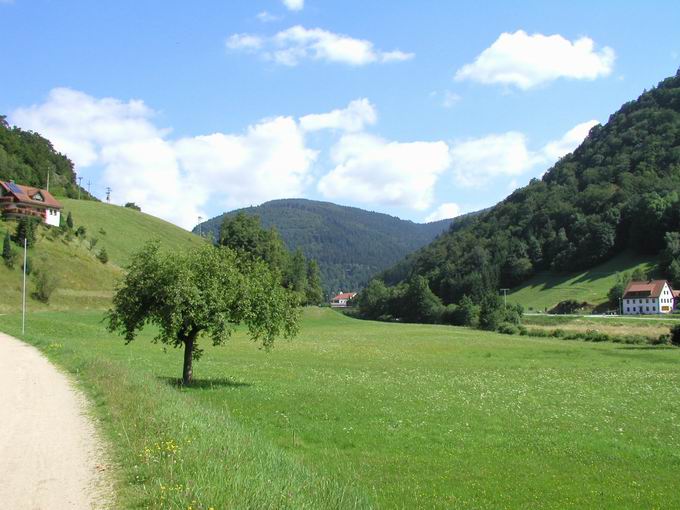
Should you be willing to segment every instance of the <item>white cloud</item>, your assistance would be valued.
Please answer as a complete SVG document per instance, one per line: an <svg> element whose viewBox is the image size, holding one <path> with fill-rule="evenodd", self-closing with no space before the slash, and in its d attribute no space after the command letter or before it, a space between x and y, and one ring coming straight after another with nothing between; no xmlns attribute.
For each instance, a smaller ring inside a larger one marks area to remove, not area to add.
<svg viewBox="0 0 680 510"><path fill-rule="evenodd" d="M478 138L461 141L454 144L451 149L452 165L456 181L463 186L480 186L497 177L515 177L523 174L539 166L547 167L555 162L560 158L578 147L593 126L599 123L595 119L577 125L559 139L551 141L538 150L530 150L527 138L523 133L513 131L500 134L493 134Z"/></svg>
<svg viewBox="0 0 680 510"><path fill-rule="evenodd" d="M611 74L616 54L610 47L604 47L597 52L592 38L584 37L571 41L557 34L549 36L538 34L528 35L525 31L520 30L514 33L502 33L494 43L480 54L473 63L465 65L456 72L455 80L469 80L487 84L498 84L513 85L524 90L561 78L582 79L591 80Z"/></svg>
<svg viewBox="0 0 680 510"><path fill-rule="evenodd" d="M306 115L300 118L300 124L303 130L308 131L314 131L324 129L336 129L351 132L362 131L366 125L374 125L377 119L377 114L375 108L368 99L362 98L350 102L346 108L342 109L337 109L327 113Z"/></svg>
<svg viewBox="0 0 680 510"><path fill-rule="evenodd" d="M529 170L542 161L541 156L531 152L528 148L526 136L518 132L509 132L501 134L494 134L479 138L471 139L456 143L451 149L452 165L456 179L461 185L468 186L482 185L492 178L499 176L514 176L519 175Z"/></svg>
<svg viewBox="0 0 680 510"><path fill-rule="evenodd" d="M226 44L229 49L250 51L259 50L264 58L285 66L295 66L304 60L314 60L341 63L356 66L366 65L372 63L384 63L409 60L413 58L413 54L396 50L385 52L376 49L371 41L355 38L321 29L307 29L298 25L279 32L272 37L264 38L256 35L242 34L234 34L227 39Z"/></svg>
<svg viewBox="0 0 680 510"><path fill-rule="evenodd" d="M456 203L444 203L439 206L429 215L425 218L425 222L428 223L444 219L448 219L458 217L461 213L461 207Z"/></svg>
<svg viewBox="0 0 680 510"><path fill-rule="evenodd" d="M387 141L371 135L362 133L343 136L332 150L332 159L337 166L319 181L318 189L326 197L332 199L343 199L355 202L401 206L419 210L423 210L431 206L433 195L433 189L439 175L448 168L450 161L447 144L443 142L412 142L404 143Z"/></svg>
<svg viewBox="0 0 680 510"><path fill-rule="evenodd" d="M304 7L304 0L282 0L283 3L286 8L293 11L298 11L303 9Z"/></svg>
<svg viewBox="0 0 680 510"><path fill-rule="evenodd" d="M285 117L263 120L239 134L222 133L171 140L168 131L157 128L151 121L154 112L141 101L122 101L110 98L99 99L71 89L54 89L44 103L17 110L12 114L12 121L23 128L37 131L52 141L56 149L72 158L80 174L82 167L93 173L97 168L103 168L101 184L113 188L114 202L135 201L146 211L187 228L195 224L198 215L206 216L203 208L210 202L229 208L249 205L272 199L301 195L317 153L306 148L303 133L294 119Z"/></svg>
<svg viewBox="0 0 680 510"><path fill-rule="evenodd" d="M543 148L543 152L548 160L555 161L576 149L585 138L593 127L599 123L596 119L579 124L570 130L561 138L550 142Z"/></svg>
<svg viewBox="0 0 680 510"><path fill-rule="evenodd" d="M263 44L263 40L258 36L247 34L232 34L226 41L227 49L252 51L260 49Z"/></svg>
<svg viewBox="0 0 680 510"><path fill-rule="evenodd" d="M280 18L277 16L272 14L267 11L262 11L256 15L256 17L260 22L267 23L276 21Z"/></svg>
<svg viewBox="0 0 680 510"><path fill-rule="evenodd" d="M455 93L446 90L443 95L442 104L443 107L449 109L456 105L461 99L461 96Z"/></svg>

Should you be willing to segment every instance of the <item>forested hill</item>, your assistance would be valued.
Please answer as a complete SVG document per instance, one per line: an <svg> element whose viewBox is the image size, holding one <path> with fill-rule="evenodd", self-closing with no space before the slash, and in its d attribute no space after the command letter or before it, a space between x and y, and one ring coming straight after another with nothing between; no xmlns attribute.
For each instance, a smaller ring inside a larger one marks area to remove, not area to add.
<svg viewBox="0 0 680 510"><path fill-rule="evenodd" d="M50 174L50 191L53 195L74 198L78 197L78 189L73 164L67 157L55 151L50 141L44 138L37 133L9 126L4 116L0 114L0 180L13 180L21 184L42 188L46 187L48 170ZM93 198L81 189L81 199Z"/></svg>
<svg viewBox="0 0 680 510"><path fill-rule="evenodd" d="M433 292L446 304L459 302L465 294L480 303L485 294L497 294L499 288L515 286L539 270L563 272L592 267L625 250L652 255L661 253L661 269L676 285L680 285L680 92L680 70L676 76L664 80L656 87L621 107L604 126L595 126L580 146L553 166L540 180L536 179L457 231L443 235L396 268L383 274L383 280L392 286L415 275L424 276Z"/></svg>
<svg viewBox="0 0 680 510"><path fill-rule="evenodd" d="M357 289L375 274L394 264L410 253L432 241L435 237L448 229L453 220L443 220L426 224L420 224L379 213L323 202L300 199L285 199L267 202L259 206L246 208L230 212L225 215L236 215L240 212L259 216L264 227L275 227L290 250L301 248L307 259L316 259L320 267L324 288L327 293L343 290L348 291ZM193 231L211 232L218 240L220 227L225 214L204 222Z"/></svg>

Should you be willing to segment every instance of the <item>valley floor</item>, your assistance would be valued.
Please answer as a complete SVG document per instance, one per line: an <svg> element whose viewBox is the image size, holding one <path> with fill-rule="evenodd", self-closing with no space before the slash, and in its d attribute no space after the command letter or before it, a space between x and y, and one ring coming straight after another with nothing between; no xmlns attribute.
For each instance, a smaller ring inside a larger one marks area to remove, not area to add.
<svg viewBox="0 0 680 510"><path fill-rule="evenodd" d="M151 343L152 331L129 345L106 332L99 312L37 313L29 317L27 340L43 349L55 362L76 372L94 402L120 469L116 487L119 507L180 508L433 508L467 507L478 508L651 508L680 506L680 493L675 489L680 455L680 349L507 336L454 327L379 323L355 320L326 309L308 309L299 338L279 344L269 353L258 350L241 331L225 347L213 348L206 344L203 358L195 364L196 385L187 389L175 385L181 371L181 352ZM0 316L0 329L16 335L20 316Z"/></svg>

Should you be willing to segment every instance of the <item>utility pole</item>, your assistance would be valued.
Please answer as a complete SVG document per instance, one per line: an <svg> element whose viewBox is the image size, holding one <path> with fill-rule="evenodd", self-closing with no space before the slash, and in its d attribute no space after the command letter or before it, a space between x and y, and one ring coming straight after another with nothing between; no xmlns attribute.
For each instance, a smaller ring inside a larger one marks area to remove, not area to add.
<svg viewBox="0 0 680 510"><path fill-rule="evenodd" d="M47 172L47 176L46 191L48 191L49 193L50 175L50 169L48 166Z"/></svg>
<svg viewBox="0 0 680 510"><path fill-rule="evenodd" d="M81 186L82 178L80 175L78 178L79 185L78 186L78 200L80 200L81 196Z"/></svg>
<svg viewBox="0 0 680 510"><path fill-rule="evenodd" d="M106 199L109 204L110 202L110 197L111 191L112 191L110 187L107 187L106 190Z"/></svg>
<svg viewBox="0 0 680 510"><path fill-rule="evenodd" d="M24 251L23 274L22 302L22 335L26 334L25 333L25 325L26 303L26 275L27 253L27 239L28 238L24 237Z"/></svg>
<svg viewBox="0 0 680 510"><path fill-rule="evenodd" d="M505 288L500 289L500 291L504 293L504 307L507 308L507 292L511 289Z"/></svg>
<svg viewBox="0 0 680 510"><path fill-rule="evenodd" d="M91 182L89 179L87 183L88 189L88 191L87 189L89 195L91 195L90 188Z"/></svg>

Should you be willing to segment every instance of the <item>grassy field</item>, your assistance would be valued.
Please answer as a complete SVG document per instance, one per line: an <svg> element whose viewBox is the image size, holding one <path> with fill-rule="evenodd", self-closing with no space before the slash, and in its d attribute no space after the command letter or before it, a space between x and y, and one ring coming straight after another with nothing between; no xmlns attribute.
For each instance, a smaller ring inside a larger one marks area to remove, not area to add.
<svg viewBox="0 0 680 510"><path fill-rule="evenodd" d="M126 208L98 202L60 199L64 205L66 214L71 210L74 221L74 227L85 226L87 237L67 240L65 236L52 239L46 226L38 228L38 243L28 251L33 268L45 270L58 277L58 285L48 305L29 297L35 285L33 279L29 277L29 290L28 305L31 310L103 309L109 305L115 284L122 273L121 267L128 263L130 255L151 239L159 239L164 247L175 249L196 246L203 242L200 238L176 226L154 217ZM10 270L0 263L0 314L19 310L21 306L21 260ZM0 226L0 235L3 239L6 232L14 233L17 224L13 221L1 221ZM106 249L110 260L104 265L95 257L102 247ZM91 238L97 238L96 245L90 250ZM20 259L21 250L15 246Z"/></svg>
<svg viewBox="0 0 680 510"><path fill-rule="evenodd" d="M560 302L567 300L574 300L591 304L595 307L606 303L608 290L614 285L617 272L634 271L637 267L653 274L656 268L656 261L627 252L587 271L561 275L550 272L542 272L537 274L529 280L513 290L508 296L508 301L521 304L528 310L544 311L550 309Z"/></svg>
<svg viewBox="0 0 680 510"><path fill-rule="evenodd" d="M196 386L186 389L173 385L181 370L181 352L150 343L151 331L129 346L105 332L98 313L36 313L29 317L27 340L39 346L53 359L75 374L95 403L116 465L118 507L191 508L228 508L668 508L680 506L680 494L676 489L680 452L680 349L591 343L501 335L454 327L363 322L327 310L311 309L305 313L302 333L295 341L279 343L271 353L261 351L240 333L224 348L207 347L204 356L195 366ZM0 316L0 329L18 335L19 316Z"/></svg>

